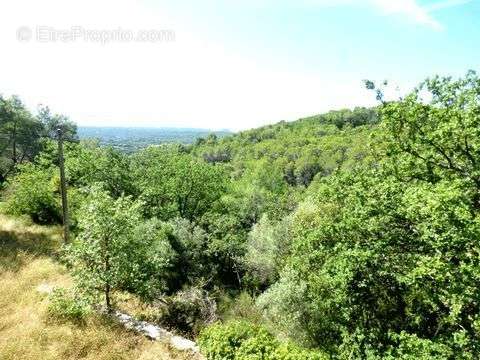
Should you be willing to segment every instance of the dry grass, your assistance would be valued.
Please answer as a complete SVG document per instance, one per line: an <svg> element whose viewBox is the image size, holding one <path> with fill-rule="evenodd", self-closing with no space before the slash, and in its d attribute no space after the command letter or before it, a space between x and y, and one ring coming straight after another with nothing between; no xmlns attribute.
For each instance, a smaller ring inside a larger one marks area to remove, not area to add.
<svg viewBox="0 0 480 360"><path fill-rule="evenodd" d="M46 295L39 293L35 288L44 283L56 286L69 286L71 282L67 272L55 259L55 254L61 242L60 229L55 227L41 227L0 215L0 356L2 360L33 359L37 360L60 359L134 359L147 360L190 359L188 355L173 352L164 344L147 340L143 337L127 331L117 325L99 317L93 317L81 326L66 322L52 321L47 315L48 300Z"/></svg>

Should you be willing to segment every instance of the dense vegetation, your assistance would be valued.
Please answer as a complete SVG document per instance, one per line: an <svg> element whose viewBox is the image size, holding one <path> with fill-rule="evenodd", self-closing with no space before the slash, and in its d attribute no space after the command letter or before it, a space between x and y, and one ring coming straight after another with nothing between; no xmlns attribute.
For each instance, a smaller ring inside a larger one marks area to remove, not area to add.
<svg viewBox="0 0 480 360"><path fill-rule="evenodd" d="M174 144L149 147L130 155L90 142L70 142L66 147L66 166L75 240L65 247L63 259L77 279L77 296L110 309L121 305L122 294L132 294L150 307L146 317L198 337L207 359L413 359L477 359L480 355L480 286L480 78L471 71L462 79L433 77L402 99L386 102L378 89L379 107L344 110L243 132L220 139L211 135L191 145ZM39 135L41 150L21 161L11 161L4 193L6 212L29 215L35 222L58 223L60 219L55 143ZM11 160L10 148L3 157Z"/></svg>

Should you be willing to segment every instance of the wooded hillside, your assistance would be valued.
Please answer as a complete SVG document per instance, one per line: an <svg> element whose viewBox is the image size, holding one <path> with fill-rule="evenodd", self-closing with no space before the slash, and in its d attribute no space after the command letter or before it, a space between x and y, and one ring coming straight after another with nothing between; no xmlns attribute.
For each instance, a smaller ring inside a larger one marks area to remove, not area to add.
<svg viewBox="0 0 480 360"><path fill-rule="evenodd" d="M131 155L87 141L77 142L73 133L64 153L74 240L63 248L61 259L76 281L64 300L79 307L78 317L85 317L98 303L111 310L136 300L135 314L198 340L203 354L209 359L458 359L477 359L480 355L479 281L480 273L480 78L473 71L459 79L434 77L403 98L387 102L378 89L379 107L334 111L289 123L284 122L219 138L213 135L198 140L192 145L174 144L148 147ZM28 216L37 223L58 224L61 219L56 143L44 135L37 135L38 150L21 158L12 154L13 139L6 142L2 153L5 172L3 212L18 216ZM15 140L11 119L20 114L35 124L45 124L40 115L25 114L26 110L16 100L1 100L2 131ZM18 105L13 111L8 108L11 101Z"/></svg>

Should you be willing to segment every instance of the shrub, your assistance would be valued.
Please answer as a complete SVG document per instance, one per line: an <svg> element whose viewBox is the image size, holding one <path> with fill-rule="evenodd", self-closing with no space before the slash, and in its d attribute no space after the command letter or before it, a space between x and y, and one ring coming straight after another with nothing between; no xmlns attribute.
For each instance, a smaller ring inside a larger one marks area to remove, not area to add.
<svg viewBox="0 0 480 360"><path fill-rule="evenodd" d="M132 159L132 169L135 186L140 198L144 203L143 209L147 217L157 217L162 220L168 220L178 217L185 218L191 221L200 219L222 195L225 191L228 181L221 167L214 166L185 153L180 146L168 146L150 147L135 154Z"/></svg>
<svg viewBox="0 0 480 360"><path fill-rule="evenodd" d="M385 359L416 359L420 360L435 359L449 359L453 358L452 350L446 345L427 339L422 339L417 336L402 332L403 333L391 335L392 340L394 341L395 345L390 348L385 355ZM473 358L468 356L464 353L464 359Z"/></svg>
<svg viewBox="0 0 480 360"><path fill-rule="evenodd" d="M90 313L91 309L89 303L75 294L66 290L63 288L58 288L53 291L49 298L50 302L48 308L48 314L51 318L79 323L83 322Z"/></svg>
<svg viewBox="0 0 480 360"><path fill-rule="evenodd" d="M266 291L257 298L256 305L263 313L264 318L275 324L275 332L279 335L285 336L296 340L303 343L310 343L312 342L307 331L307 326L310 315L309 300L307 296L307 283L288 268L281 273L281 278Z"/></svg>
<svg viewBox="0 0 480 360"><path fill-rule="evenodd" d="M244 264L254 284L262 285L272 283L276 278L276 269L275 258L277 254L277 240L274 226L265 214L259 222L255 224L249 234L247 244L247 251L244 260Z"/></svg>
<svg viewBox="0 0 480 360"><path fill-rule="evenodd" d="M20 172L9 184L7 197L6 212L13 215L29 215L33 221L40 224L52 224L61 222L61 214L59 200L55 193L58 189L55 182L51 170L41 169L32 164L27 164L22 166Z"/></svg>
<svg viewBox="0 0 480 360"><path fill-rule="evenodd" d="M209 241L206 231L199 226L186 219L177 218L172 220L168 223L171 227L172 231L170 241L174 250L178 253L178 257L176 265L176 281L172 290L177 290L182 288L186 283L191 284L196 284L200 282L205 282L213 276L213 265L211 261L210 256L207 252Z"/></svg>
<svg viewBox="0 0 480 360"><path fill-rule="evenodd" d="M278 278L279 272L284 266L285 259L290 255L291 241L290 227L291 217L287 216L281 221L272 221L267 214L264 214L256 224L252 228L248 236L246 244L246 253L243 261L246 271L246 275L244 281L253 287L261 290L274 283Z"/></svg>
<svg viewBox="0 0 480 360"><path fill-rule="evenodd" d="M216 324L210 327L201 332L198 342L203 354L207 357L208 360L235 360L237 352L244 342L245 342L249 339L254 338L260 333L265 333L264 329L246 322L233 322L227 325ZM270 341L274 341L273 336Z"/></svg>
<svg viewBox="0 0 480 360"><path fill-rule="evenodd" d="M199 343L202 353L210 360L304 360L317 360L328 359L324 354L313 350L303 349L291 343L281 343L270 333L262 326L256 325L243 321L229 323L225 325L219 324L214 325L206 329L200 334Z"/></svg>
<svg viewBox="0 0 480 360"><path fill-rule="evenodd" d="M201 329L212 323L216 320L216 312L217 308L216 303L204 290L197 288L191 288L184 291L180 291L173 296L165 298L166 310L162 316L161 320L165 325L188 335L198 335Z"/></svg>
<svg viewBox="0 0 480 360"><path fill-rule="evenodd" d="M261 309L256 305L255 300L249 293L244 291L234 297L226 295L221 296L219 303L219 315L221 320L225 322L242 319L256 324L261 323L263 315Z"/></svg>
<svg viewBox="0 0 480 360"><path fill-rule="evenodd" d="M287 342L277 347L272 354L269 359L274 360L321 360L328 359L328 356L316 350L304 349L290 342Z"/></svg>

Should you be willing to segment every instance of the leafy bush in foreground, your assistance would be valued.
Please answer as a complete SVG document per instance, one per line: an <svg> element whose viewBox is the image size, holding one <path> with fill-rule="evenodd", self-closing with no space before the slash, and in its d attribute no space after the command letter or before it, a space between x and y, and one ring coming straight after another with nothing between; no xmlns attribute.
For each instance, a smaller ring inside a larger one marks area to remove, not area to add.
<svg viewBox="0 0 480 360"><path fill-rule="evenodd" d="M204 330L199 337L199 342L202 353L206 356L208 360L273 360L317 360L328 359L324 354L312 350L302 349L291 343L281 343L263 327L246 322L232 322L226 325L218 324L214 325Z"/></svg>

